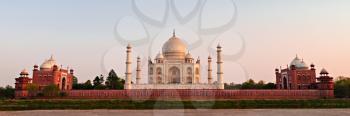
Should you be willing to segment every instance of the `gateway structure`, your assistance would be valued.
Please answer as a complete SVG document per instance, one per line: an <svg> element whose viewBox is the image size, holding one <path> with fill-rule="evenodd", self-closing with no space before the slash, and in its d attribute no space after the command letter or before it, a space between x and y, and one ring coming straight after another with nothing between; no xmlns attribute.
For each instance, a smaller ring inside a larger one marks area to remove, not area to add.
<svg viewBox="0 0 350 116"><path fill-rule="evenodd" d="M208 83L201 83L200 66L200 61L199 57L195 60L189 52L189 50L186 54L187 49L186 45L180 38L176 37L175 32L174 32L172 37L170 37L168 41L164 43L162 48L162 52L158 53L154 60L149 59L148 64L148 81L145 85L140 83L141 78L141 62L140 57L137 58L136 79L136 83L131 83L132 77L131 64L132 55L131 57L132 48L130 44L127 47L126 54L127 52L126 65L126 70L125 74L126 80L124 87L126 89L224 89L223 77L222 66L223 62L221 56L222 48L219 44L217 47L217 81L213 83L212 72L212 64L211 66L212 58L208 55L208 71L207 75Z"/></svg>

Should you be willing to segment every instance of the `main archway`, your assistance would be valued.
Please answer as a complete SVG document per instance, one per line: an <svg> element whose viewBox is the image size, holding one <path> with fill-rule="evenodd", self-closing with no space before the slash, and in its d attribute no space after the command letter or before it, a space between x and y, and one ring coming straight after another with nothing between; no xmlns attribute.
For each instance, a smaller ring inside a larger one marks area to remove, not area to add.
<svg viewBox="0 0 350 116"><path fill-rule="evenodd" d="M66 78L63 78L61 83L62 87L61 85L61 90L65 90L66 88L65 89L66 83Z"/></svg>
<svg viewBox="0 0 350 116"><path fill-rule="evenodd" d="M177 67L171 67L168 72L169 78L169 82L173 84L179 84L180 82L180 69Z"/></svg>

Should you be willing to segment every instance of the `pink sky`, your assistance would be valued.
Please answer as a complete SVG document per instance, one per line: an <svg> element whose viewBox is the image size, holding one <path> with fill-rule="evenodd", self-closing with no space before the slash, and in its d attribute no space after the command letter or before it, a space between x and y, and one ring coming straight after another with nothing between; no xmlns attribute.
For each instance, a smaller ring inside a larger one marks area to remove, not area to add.
<svg viewBox="0 0 350 116"><path fill-rule="evenodd" d="M348 68L350 56L350 15L349 0L289 0L284 1L272 0L234 0L237 10L237 19L232 27L218 34L212 36L198 33L193 27L181 24L170 16L168 24L163 28L147 28L147 32L154 33L151 40L157 40L152 44L145 44L145 48L149 49L150 53L146 54L140 46L135 48L134 56L140 55L147 59L148 54L153 57L160 50L162 43L170 37L172 29L176 28L178 36L188 43L194 42L200 38L215 38L215 42L204 40L203 45L191 50L192 56L200 56L203 65L202 72L202 82L206 82L206 60L208 53L207 46L215 47L216 43L221 42L225 54L234 54L245 45L245 51L238 60L230 61L224 61L224 82L231 82L240 83L249 78L271 82L274 82L274 69L280 66L285 67L297 54L309 64L314 62L318 73L323 66L335 77L342 75L350 76ZM125 45L116 40L114 29L117 20L127 17L132 18L121 22L118 28L123 37L139 39L144 36L144 29L132 21L141 21L132 10L130 2L114 1L74 1L41 2L38 5L36 0L30 2L24 1L20 2L0 1L0 34L1 41L0 46L1 61L0 70L0 86L14 85L14 79L23 68L30 70L35 63L39 65L53 53L59 63L74 68L81 83L100 74L107 74L107 70L114 68L120 77L124 74ZM206 27L215 27L215 25L225 24L234 8L224 3L219 3L214 0L205 5L202 19L206 19L201 23ZM151 8L155 5L164 5L160 2L155 3L139 3L141 9ZM152 10L143 10L149 16L157 18L159 13ZM180 5L178 9L186 9L186 5ZM239 33L245 44L240 40ZM189 23L194 24L199 23L195 21ZM146 72L146 64L143 70ZM145 75L143 81L147 80ZM156 11L164 11L161 9Z"/></svg>

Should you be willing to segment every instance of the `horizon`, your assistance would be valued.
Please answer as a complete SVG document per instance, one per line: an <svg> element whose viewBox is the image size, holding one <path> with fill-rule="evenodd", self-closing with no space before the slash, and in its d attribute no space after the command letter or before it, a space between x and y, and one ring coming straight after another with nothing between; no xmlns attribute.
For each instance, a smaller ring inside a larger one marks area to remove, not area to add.
<svg viewBox="0 0 350 116"><path fill-rule="evenodd" d="M348 51L350 47L349 31L350 27L349 1L343 0L288 0L284 1L270 0L263 1L255 0L224 0L218 3L211 0L199 2L187 1L174 1L154 0L152 2L134 1L93 1L78 0L74 1L62 0L41 1L37 0L27 1L0 1L0 26L0 37L2 41L0 46L2 57L0 69L0 75L2 79L0 86L13 85L21 70L27 69L32 77L32 69L35 64L40 66L52 54L60 65L73 68L80 84L101 74L106 75L112 68L120 77L124 77L125 68L126 44L130 42L133 46L133 69L136 69L136 57L140 56L142 60L142 83L147 81L147 60L149 55L152 59L160 51L163 44L172 34L172 30L176 28L176 35L188 44L189 51L195 58L200 57L201 61L201 82L206 83L206 70L207 58L209 54L216 60L215 55L212 51L219 42L223 48L224 60L224 83L241 83L249 79L257 81L261 80L275 83L275 68L286 67L294 58L296 54L308 64L315 63L317 76L323 67L327 69L332 77L345 76L350 76L350 72L346 69L350 64ZM213 68L213 78L216 79L216 68ZM135 73L132 74L133 82L135 79Z"/></svg>

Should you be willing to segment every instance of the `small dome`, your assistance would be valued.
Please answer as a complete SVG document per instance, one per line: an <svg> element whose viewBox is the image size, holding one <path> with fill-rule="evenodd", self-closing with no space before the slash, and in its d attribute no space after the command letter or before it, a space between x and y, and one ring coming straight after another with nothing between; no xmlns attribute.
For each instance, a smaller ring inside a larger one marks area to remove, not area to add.
<svg viewBox="0 0 350 116"><path fill-rule="evenodd" d="M300 66L302 68L308 68L308 66L302 59Z"/></svg>
<svg viewBox="0 0 350 116"><path fill-rule="evenodd" d="M320 73L321 74L329 74L327 70L324 68L323 68Z"/></svg>
<svg viewBox="0 0 350 116"><path fill-rule="evenodd" d="M42 69L49 69L53 67L55 64L56 66L56 62L54 58L53 57L52 55L50 58L50 59L45 61L40 67Z"/></svg>
<svg viewBox="0 0 350 116"><path fill-rule="evenodd" d="M20 74L21 75L29 75L28 71L25 69L23 69Z"/></svg>
<svg viewBox="0 0 350 116"><path fill-rule="evenodd" d="M192 55L189 53L187 53L185 57L187 59L193 59Z"/></svg>
<svg viewBox="0 0 350 116"><path fill-rule="evenodd" d="M299 56L296 56L292 61L290 64L290 66L291 68L294 64L295 67L300 69L301 68L308 68L308 65L302 60L297 57Z"/></svg>
<svg viewBox="0 0 350 116"><path fill-rule="evenodd" d="M156 57L156 59L163 59L165 57L160 53L158 53Z"/></svg>

